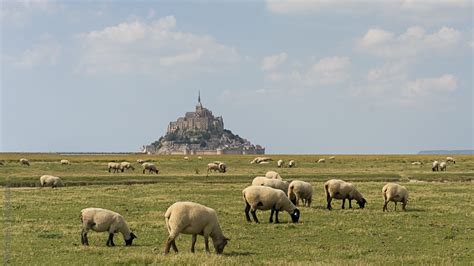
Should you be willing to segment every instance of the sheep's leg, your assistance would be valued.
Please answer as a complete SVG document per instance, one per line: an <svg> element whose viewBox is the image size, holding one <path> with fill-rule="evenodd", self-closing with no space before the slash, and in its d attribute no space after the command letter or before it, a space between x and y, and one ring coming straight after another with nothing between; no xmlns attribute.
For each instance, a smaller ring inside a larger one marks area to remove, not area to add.
<svg viewBox="0 0 474 266"><path fill-rule="evenodd" d="M308 198L310 199L307 199L307 207L310 207L312 202L312 198Z"/></svg>
<svg viewBox="0 0 474 266"><path fill-rule="evenodd" d="M251 207L250 206L246 201L245 213L247 221L247 222L251 222L251 219L249 213Z"/></svg>
<svg viewBox="0 0 474 266"><path fill-rule="evenodd" d="M349 208L352 209L351 199L348 199L349 203Z"/></svg>
<svg viewBox="0 0 474 266"><path fill-rule="evenodd" d="M345 209L345 203L346 199L345 198L342 200L342 204L341 208L344 209Z"/></svg>
<svg viewBox="0 0 474 266"><path fill-rule="evenodd" d="M329 194L328 192L327 195L327 208L328 210L332 210L332 208L331 203L332 199Z"/></svg>
<svg viewBox="0 0 474 266"><path fill-rule="evenodd" d="M87 232L87 231L83 229L81 233L81 240L83 245L89 245L88 241Z"/></svg>
<svg viewBox="0 0 474 266"><path fill-rule="evenodd" d="M194 253L195 251L195 244L197 239L197 235L195 234L192 235L192 239L191 252Z"/></svg>
<svg viewBox="0 0 474 266"><path fill-rule="evenodd" d="M273 223L273 216L275 211L273 207L271 210L270 220L269 218L269 223Z"/></svg>
<svg viewBox="0 0 474 266"><path fill-rule="evenodd" d="M402 203L402 210L405 211L406 211L406 206L407 202L405 199Z"/></svg>
<svg viewBox="0 0 474 266"><path fill-rule="evenodd" d="M277 209L275 212L275 219L276 223L279 223L278 215L279 211Z"/></svg>
<svg viewBox="0 0 474 266"><path fill-rule="evenodd" d="M171 244L172 244L172 247L175 253L178 253L178 251L175 240L174 238Z"/></svg>
<svg viewBox="0 0 474 266"><path fill-rule="evenodd" d="M145 174L145 168L143 171L143 174Z"/></svg>
<svg viewBox="0 0 474 266"><path fill-rule="evenodd" d="M106 243L107 246L115 246L114 242L113 241L114 233L109 233L109 237Z"/></svg>
<svg viewBox="0 0 474 266"><path fill-rule="evenodd" d="M383 208L383 212L388 211L387 204L388 206L388 202L385 198Z"/></svg>
<svg viewBox="0 0 474 266"><path fill-rule="evenodd" d="M256 215L256 210L252 210L251 212L252 216L253 217L255 222L258 223L259 223L259 222Z"/></svg>
<svg viewBox="0 0 474 266"><path fill-rule="evenodd" d="M209 241L208 236L204 236L205 248L206 252L209 253L210 253L209 246Z"/></svg>
<svg viewBox="0 0 474 266"><path fill-rule="evenodd" d="M175 237L169 236L167 241L166 243L164 255L168 254L171 247L172 246L174 251L175 251L176 254L178 252L175 242L176 235Z"/></svg>

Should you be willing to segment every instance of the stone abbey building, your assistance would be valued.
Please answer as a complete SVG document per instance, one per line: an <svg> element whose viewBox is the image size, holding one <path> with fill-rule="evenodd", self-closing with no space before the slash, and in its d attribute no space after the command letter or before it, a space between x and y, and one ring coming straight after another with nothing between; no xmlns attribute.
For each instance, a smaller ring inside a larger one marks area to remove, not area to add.
<svg viewBox="0 0 474 266"><path fill-rule="evenodd" d="M192 155L239 154L264 154L266 149L259 145L255 145L228 130L224 128L223 118L220 116L215 117L209 109L203 107L199 93L198 101L194 112L187 112L184 117L180 117L175 121L169 123L166 134L158 140L149 145L143 146L142 151L151 154L169 154L173 155L177 154Z"/></svg>

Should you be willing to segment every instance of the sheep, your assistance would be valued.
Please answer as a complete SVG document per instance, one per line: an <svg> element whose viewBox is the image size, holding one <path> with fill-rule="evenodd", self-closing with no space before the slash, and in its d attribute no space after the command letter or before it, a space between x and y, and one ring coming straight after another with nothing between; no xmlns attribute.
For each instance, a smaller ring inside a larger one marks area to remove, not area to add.
<svg viewBox="0 0 474 266"><path fill-rule="evenodd" d="M251 164L255 163L260 164L261 162L272 161L274 160L268 157L257 157L255 158L250 162Z"/></svg>
<svg viewBox="0 0 474 266"><path fill-rule="evenodd" d="M343 199L342 205L342 209L346 208L345 207L345 200L348 199L349 201L349 208L352 208L351 200L355 199L362 210L367 202L365 199L352 183L349 183L342 180L336 179L331 179L324 184L324 188L327 198L327 209L330 210L332 209L331 203L332 199Z"/></svg>
<svg viewBox="0 0 474 266"><path fill-rule="evenodd" d="M252 185L255 186L265 186L270 187L281 190L286 194L288 193L288 189L289 185L288 181L284 181L276 179L272 179L265 177L255 177L252 182Z"/></svg>
<svg viewBox="0 0 474 266"><path fill-rule="evenodd" d="M209 174L210 171L217 171L221 173L225 173L226 171L226 167L225 163L218 161L213 162L208 164L207 174Z"/></svg>
<svg viewBox="0 0 474 266"><path fill-rule="evenodd" d="M422 165L423 163L419 161L415 161L415 162L410 163L413 165Z"/></svg>
<svg viewBox="0 0 474 266"><path fill-rule="evenodd" d="M269 164L271 163L268 161L262 161L257 164L263 165L266 164L264 165Z"/></svg>
<svg viewBox="0 0 474 266"><path fill-rule="evenodd" d="M131 163L127 162L123 161L125 162L121 162L120 164L120 168L121 172L123 172L128 169L131 169L133 172L135 169L132 165Z"/></svg>
<svg viewBox="0 0 474 266"><path fill-rule="evenodd" d="M447 165L448 164L444 161L442 161L439 165L439 170L442 171L446 171Z"/></svg>
<svg viewBox="0 0 474 266"><path fill-rule="evenodd" d="M438 161L434 161L432 164L432 171L439 171L439 169L440 163Z"/></svg>
<svg viewBox="0 0 474 266"><path fill-rule="evenodd" d="M384 201L383 210L384 212L388 210L387 206L389 201L393 201L395 204L395 211L397 206L397 202L402 202L402 207L403 211L406 211L406 206L408 199L408 192L407 188L398 184L394 183L387 183L382 189Z"/></svg>
<svg viewBox="0 0 474 266"><path fill-rule="evenodd" d="M197 157L198 160L202 160L203 158L200 156Z"/></svg>
<svg viewBox="0 0 474 266"><path fill-rule="evenodd" d="M210 252L208 241L209 237L211 237L216 253L221 254L230 239L224 236L217 217L216 211L213 209L197 203L191 202L176 202L168 208L165 214L165 221L169 236L166 242L165 255L169 253L170 248L171 246L176 254L178 251L175 240L180 233L192 235L191 253L195 251L195 245L198 234L204 236L204 240L206 252Z"/></svg>
<svg viewBox="0 0 474 266"><path fill-rule="evenodd" d="M446 157L446 161L447 163L452 162L454 165L456 163L455 159L452 157Z"/></svg>
<svg viewBox="0 0 474 266"><path fill-rule="evenodd" d="M63 185L61 178L56 176L46 175L44 175L40 177L40 185L41 187L50 186L53 188L60 187L64 186Z"/></svg>
<svg viewBox="0 0 474 266"><path fill-rule="evenodd" d="M324 163L327 161L323 158L322 158L318 160L317 163Z"/></svg>
<svg viewBox="0 0 474 266"><path fill-rule="evenodd" d="M293 180L289 185L288 192L288 197L292 203L296 206L298 206L300 198L302 200L303 206L311 207L310 206L312 201L312 197L313 189L311 184L307 182L297 180Z"/></svg>
<svg viewBox="0 0 474 266"><path fill-rule="evenodd" d="M157 174L159 173L159 171L155 165L151 163L144 163L142 164L143 170L143 174L145 174L145 171L148 170L148 173L153 173L153 172Z"/></svg>
<svg viewBox="0 0 474 266"><path fill-rule="evenodd" d="M290 160L288 164L288 166L289 168L296 167L296 162L294 160Z"/></svg>
<svg viewBox="0 0 474 266"><path fill-rule="evenodd" d="M108 165L108 172L111 172L112 168L114 172L115 173L116 173L120 171L121 170L121 166L120 163L113 162L109 162Z"/></svg>
<svg viewBox="0 0 474 266"><path fill-rule="evenodd" d="M280 168L284 167L284 161L280 159L280 160L277 161L277 165L279 169Z"/></svg>
<svg viewBox="0 0 474 266"><path fill-rule="evenodd" d="M145 161L142 159L137 159L137 163L139 164L143 164Z"/></svg>
<svg viewBox="0 0 474 266"><path fill-rule="evenodd" d="M189 158L190 157L186 156L182 159L187 160L189 160Z"/></svg>
<svg viewBox="0 0 474 266"><path fill-rule="evenodd" d="M69 165L70 163L70 161L65 159L61 159L63 160L60 160L60 164L63 165Z"/></svg>
<svg viewBox="0 0 474 266"><path fill-rule="evenodd" d="M30 166L30 163L28 159L23 158L22 157L19 161L21 165L23 165Z"/></svg>
<svg viewBox="0 0 474 266"><path fill-rule="evenodd" d="M106 243L107 246L115 246L113 241L114 233L120 232L123 236L125 241L125 246L131 246L133 241L137 236L131 232L123 216L118 213L114 212L110 210L99 208L86 208L81 210L81 224L82 222L81 241L82 245L89 245L87 234L90 229L97 232L103 232L108 231L109 235L108 239Z"/></svg>
<svg viewBox="0 0 474 266"><path fill-rule="evenodd" d="M335 156L331 156L330 158L329 156L329 160L334 160L335 158Z"/></svg>
<svg viewBox="0 0 474 266"><path fill-rule="evenodd" d="M277 179L282 180L282 179L279 173L274 171L268 171L267 173L266 171L265 177L272 179Z"/></svg>
<svg viewBox="0 0 474 266"><path fill-rule="evenodd" d="M283 191L264 186L249 186L242 191L243 199L246 206L244 211L246 216L247 222L251 222L249 211L250 211L252 215L255 222L259 224L256 214L257 209L260 210L271 210L269 222L273 224L273 215L275 212L275 223L279 223L278 215L279 211L287 211L290 215L293 223L297 223L300 217L300 212L298 208L291 202Z"/></svg>

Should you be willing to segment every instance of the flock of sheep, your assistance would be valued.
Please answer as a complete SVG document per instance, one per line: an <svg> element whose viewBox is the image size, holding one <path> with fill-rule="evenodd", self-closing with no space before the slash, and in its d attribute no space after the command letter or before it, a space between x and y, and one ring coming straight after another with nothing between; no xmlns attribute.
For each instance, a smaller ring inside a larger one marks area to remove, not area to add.
<svg viewBox="0 0 474 266"><path fill-rule="evenodd" d="M257 210L270 210L269 223L279 223L279 211L285 211L290 215L292 222L298 223L301 213L298 208L300 204L304 207L311 207L313 192L313 188L310 183L299 180L285 181L278 172L268 171L265 175L253 178L251 185L242 190L242 196L245 206L244 212L246 221L259 223L256 213ZM175 241L179 233L192 235L191 252L194 252L197 235L203 235L206 251L209 252L209 237L211 238L217 254L221 254L229 240L223 233L218 220L216 210L194 202L176 202L169 207L164 215L167 230L169 234L165 247L164 253L168 254L171 248L176 252L178 251ZM122 233L126 246L132 245L133 240L138 237L131 232L123 216L113 211L99 208L87 208L80 211L82 225L81 242L84 246L89 244L87 235L90 230L98 232L109 232L106 246L115 246L113 239L115 233ZM366 200L353 184L337 179L331 179L324 183L323 189L326 196L326 208L331 211L333 199L343 200L341 208L345 209L346 199L351 209L353 199L362 210L368 202ZM393 183L388 183L382 187L382 192L384 201L382 211L388 211L387 206L390 201L395 203L395 211L397 206L397 202L401 202L404 211L408 201L408 191L406 187ZM54 188L62 186L62 181L58 176L44 175L40 177L41 187L50 186ZM129 162L116 163L111 161L108 165L108 171L114 173L127 170L136 170ZM227 168L225 162L215 161L208 164L208 175L210 171L225 173ZM447 157L446 162L434 161L432 171L445 170L447 162L456 163L453 157ZM143 166L143 174L147 171L158 174L159 170L154 164L140 160L136 161ZM257 157L250 163L265 164L273 160L267 157ZM30 162L23 157L19 163L29 166ZM277 160L277 167L284 167L284 160ZM296 163L293 159L288 162L288 167L295 167ZM67 160L61 160L60 163L66 165L71 163ZM326 159L322 158L316 162L324 163ZM413 165L421 165L421 162L414 162ZM184 160L190 160L186 156ZM335 156L328 159L333 160Z"/></svg>

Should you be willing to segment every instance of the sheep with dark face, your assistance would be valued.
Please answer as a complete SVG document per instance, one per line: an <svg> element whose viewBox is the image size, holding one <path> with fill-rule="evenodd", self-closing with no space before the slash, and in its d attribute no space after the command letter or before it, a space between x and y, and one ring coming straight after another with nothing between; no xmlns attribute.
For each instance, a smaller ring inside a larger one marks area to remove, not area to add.
<svg viewBox="0 0 474 266"><path fill-rule="evenodd" d="M135 169L132 165L131 163L127 162L121 162L120 164L120 168L121 172L125 172L123 171L131 169L133 172Z"/></svg>
<svg viewBox="0 0 474 266"><path fill-rule="evenodd" d="M280 168L284 167L284 161L280 159L280 160L277 161L277 167Z"/></svg>
<svg viewBox="0 0 474 266"><path fill-rule="evenodd" d="M30 166L30 163L28 159L23 158L22 157L19 161L21 165L23 165Z"/></svg>
<svg viewBox="0 0 474 266"><path fill-rule="evenodd" d="M452 157L447 157L446 160L447 163L452 162L454 165L456 163L455 159Z"/></svg>
<svg viewBox="0 0 474 266"><path fill-rule="evenodd" d="M249 213L250 211L255 222L259 223L258 219L256 215L256 210L271 210L269 222L273 224L273 216L275 212L275 222L279 223L278 215L279 211L287 211L290 215L293 222L297 223L300 217L300 212L292 202L291 202L283 191L264 186L249 186L242 191L244 201L246 206L245 211L246 218L248 222L252 222Z"/></svg>
<svg viewBox="0 0 474 266"><path fill-rule="evenodd" d="M443 161L439 164L439 170L442 171L446 171L447 167L447 163Z"/></svg>
<svg viewBox="0 0 474 266"><path fill-rule="evenodd" d="M440 163L438 161L434 161L432 164L432 171L439 171Z"/></svg>
<svg viewBox="0 0 474 266"><path fill-rule="evenodd" d="M300 199L302 202L304 207L305 206L309 207L311 206L313 190L312 186L310 183L298 180L294 180L289 184L288 193L288 197L295 206L298 206Z"/></svg>
<svg viewBox="0 0 474 266"><path fill-rule="evenodd" d="M332 209L331 203L332 199L343 199L342 205L342 209L346 208L345 207L345 202L347 198L349 201L349 208L352 208L351 200L355 199L361 209L364 208L367 201L363 198L362 194L358 191L352 183L349 183L342 180L336 179L331 179L324 184L324 188L327 198L327 209L330 210Z"/></svg>
<svg viewBox="0 0 474 266"><path fill-rule="evenodd" d="M295 160L290 160L288 163L288 167L291 168L296 167L296 163Z"/></svg>
<svg viewBox="0 0 474 266"><path fill-rule="evenodd" d="M40 183L41 187L50 186L53 188L60 187L64 186L63 185L61 178L56 176L46 175L44 175L40 177Z"/></svg>
<svg viewBox="0 0 474 266"><path fill-rule="evenodd" d="M109 163L108 164L108 172L114 171L114 173L118 173L121 169L120 163L115 162L111 162Z"/></svg>
<svg viewBox="0 0 474 266"><path fill-rule="evenodd" d="M142 165L143 169L143 173L144 175L147 169L149 174L154 173L158 174L159 172L159 171L155 165L151 163L143 163Z"/></svg>
<svg viewBox="0 0 474 266"><path fill-rule="evenodd" d="M382 190L384 199L383 212L388 211L387 204L391 201L395 203L395 211L397 206L397 202L402 202L402 208L405 212L408 199L408 191L405 187L398 184L392 183L387 183L383 188Z"/></svg>
<svg viewBox="0 0 474 266"><path fill-rule="evenodd" d="M69 165L70 163L70 161L65 159L61 159L63 160L60 160L60 164L63 165Z"/></svg>
<svg viewBox="0 0 474 266"><path fill-rule="evenodd" d="M217 170L220 173L225 173L226 171L226 164L222 162L218 161L213 162L208 164L207 174L212 171L216 172Z"/></svg>

